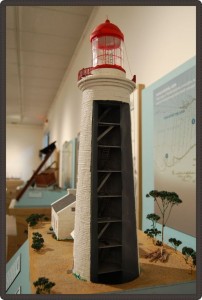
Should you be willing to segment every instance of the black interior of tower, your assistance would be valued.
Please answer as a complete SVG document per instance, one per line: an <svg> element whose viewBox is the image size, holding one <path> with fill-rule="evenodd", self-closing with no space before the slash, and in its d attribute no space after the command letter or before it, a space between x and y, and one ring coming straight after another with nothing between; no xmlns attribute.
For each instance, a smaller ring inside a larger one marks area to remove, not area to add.
<svg viewBox="0 0 202 300"><path fill-rule="evenodd" d="M129 104L117 101L94 101L93 106L92 134L91 187L91 281L99 283L116 284L131 281L139 276L137 236L135 213L135 203L133 173L133 164L131 142L131 133L130 110Z"/></svg>

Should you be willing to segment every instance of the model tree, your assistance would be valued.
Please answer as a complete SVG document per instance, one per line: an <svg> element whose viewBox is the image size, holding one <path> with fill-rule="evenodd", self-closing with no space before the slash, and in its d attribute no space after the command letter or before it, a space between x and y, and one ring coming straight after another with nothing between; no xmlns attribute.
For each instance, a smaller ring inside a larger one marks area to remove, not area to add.
<svg viewBox="0 0 202 300"><path fill-rule="evenodd" d="M181 241L174 238L170 238L169 241L172 245L175 250L176 252L177 250L177 248L183 243Z"/></svg>
<svg viewBox="0 0 202 300"><path fill-rule="evenodd" d="M45 277L39 277L37 281L33 282L34 286L38 289L36 289L36 294L50 294L52 287L56 285L55 284L54 282L49 281L49 279Z"/></svg>
<svg viewBox="0 0 202 300"><path fill-rule="evenodd" d="M162 228L162 246L164 242L164 229L169 218L172 210L174 206L178 205L182 203L182 201L179 197L175 192L162 191L152 190L145 196L148 197L152 197L157 205L159 209L161 214Z"/></svg>
<svg viewBox="0 0 202 300"><path fill-rule="evenodd" d="M33 236L32 238L33 242L31 246L31 247L37 251L39 251L44 245L44 240L41 234L37 232L33 232Z"/></svg>
<svg viewBox="0 0 202 300"><path fill-rule="evenodd" d="M31 214L27 219L26 217L26 221L30 227L32 227L36 225L37 223L37 221L35 217L34 218L34 214Z"/></svg>
<svg viewBox="0 0 202 300"><path fill-rule="evenodd" d="M182 248L182 253L184 256L184 260L185 258L186 263L190 265L191 272L192 274L192 267L193 269L196 265L196 251L189 247L186 246Z"/></svg>
<svg viewBox="0 0 202 300"><path fill-rule="evenodd" d="M43 217L44 219L44 214L31 214L26 220L26 221L30 227L31 227L35 226L38 222L40 219L41 221Z"/></svg>
<svg viewBox="0 0 202 300"><path fill-rule="evenodd" d="M153 239L153 243L156 244L156 239L157 235L161 234L161 231L160 231L156 228L156 224L157 222L160 218L157 214L153 213L154 214L149 214L147 215L147 219L149 219L152 223L151 228L149 229L147 229L143 232L147 234L147 236L148 236Z"/></svg>
<svg viewBox="0 0 202 300"><path fill-rule="evenodd" d="M164 229L172 211L173 207L181 203L182 203L182 201L177 194L173 192L163 191L152 190L145 196L148 197L152 197L156 203L158 207L161 214L162 227L161 236L161 242L158 243L159 246L162 246L161 249L157 249L157 250L151 253L145 255L146 258L150 258L150 261L155 261L159 260L165 263L168 259L169 254L168 253L164 247ZM150 216L149 217L151 221L152 219L153 225L157 226L156 225L156 222L160 219L158 215L156 216L155 214L151 214L146 217ZM157 228L156 231L153 231L157 233Z"/></svg>

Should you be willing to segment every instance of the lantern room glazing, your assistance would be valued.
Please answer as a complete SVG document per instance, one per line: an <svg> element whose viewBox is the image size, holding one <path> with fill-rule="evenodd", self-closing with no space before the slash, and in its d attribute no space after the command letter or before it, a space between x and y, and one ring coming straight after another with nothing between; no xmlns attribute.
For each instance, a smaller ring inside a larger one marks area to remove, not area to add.
<svg viewBox="0 0 202 300"><path fill-rule="evenodd" d="M93 32L91 35L92 57L92 64L93 68L104 68L108 67L115 68L119 69L125 72L123 68L123 47L124 37L122 33L119 28L108 20L106 20L105 23L100 24Z"/></svg>

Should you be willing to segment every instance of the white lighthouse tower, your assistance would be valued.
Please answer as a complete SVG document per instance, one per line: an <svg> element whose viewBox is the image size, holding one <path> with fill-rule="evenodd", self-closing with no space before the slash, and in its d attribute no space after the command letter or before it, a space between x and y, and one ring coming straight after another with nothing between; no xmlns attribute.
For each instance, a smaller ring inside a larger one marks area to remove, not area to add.
<svg viewBox="0 0 202 300"><path fill-rule="evenodd" d="M136 226L134 189L131 135L130 108L130 94L135 90L135 82L126 78L125 71L123 67L123 49L124 35L117 26L107 20L94 29L90 37L92 48L92 67L83 69L79 72L78 87L83 91L78 172L78 179L76 199L76 208L74 238L74 266L73 273L87 281L106 283L122 283L133 280L139 276L138 254Z"/></svg>

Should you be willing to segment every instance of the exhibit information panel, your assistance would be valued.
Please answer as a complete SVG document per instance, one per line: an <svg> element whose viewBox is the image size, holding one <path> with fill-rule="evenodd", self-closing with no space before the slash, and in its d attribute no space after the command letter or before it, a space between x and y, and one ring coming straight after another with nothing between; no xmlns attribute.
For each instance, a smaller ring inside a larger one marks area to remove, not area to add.
<svg viewBox="0 0 202 300"><path fill-rule="evenodd" d="M194 57L189 60L148 87L143 90L142 95L142 183L143 205L143 230L147 229L151 224L146 218L147 214L154 213L161 215L158 208L151 199L146 198L146 194L153 190L173 192L177 193L183 202L179 205L174 207L166 225L167 229L165 230L166 240L173 236L192 247L195 248L196 234L196 58Z"/></svg>
<svg viewBox="0 0 202 300"><path fill-rule="evenodd" d="M155 170L154 177L154 187L158 190L164 190L176 192L182 200L183 204L173 210L169 219L167 225L171 227L175 224L175 229L186 233L195 236L196 232L195 220L196 210L196 68L193 66L182 73L155 89L153 93L154 115L154 166ZM158 215L158 207L155 208Z"/></svg>

